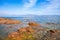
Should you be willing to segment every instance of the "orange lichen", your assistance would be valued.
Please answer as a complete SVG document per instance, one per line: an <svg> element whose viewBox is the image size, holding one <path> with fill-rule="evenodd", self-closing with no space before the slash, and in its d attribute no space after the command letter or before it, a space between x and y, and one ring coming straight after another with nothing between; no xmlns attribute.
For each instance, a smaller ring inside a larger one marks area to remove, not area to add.
<svg viewBox="0 0 60 40"><path fill-rule="evenodd" d="M26 27L26 31L29 33L34 33L34 30L29 26L30 27Z"/></svg>
<svg viewBox="0 0 60 40"><path fill-rule="evenodd" d="M15 32L12 33L8 35L9 38L12 39L10 38L15 38L17 40L17 39L20 40L18 39L22 40L28 38L26 37L31 38L32 37L31 34L35 32L34 31L31 27L27 27L25 28L21 28Z"/></svg>
<svg viewBox="0 0 60 40"><path fill-rule="evenodd" d="M12 38L16 37L20 34L18 32L14 32L10 34L7 36L10 38Z"/></svg>

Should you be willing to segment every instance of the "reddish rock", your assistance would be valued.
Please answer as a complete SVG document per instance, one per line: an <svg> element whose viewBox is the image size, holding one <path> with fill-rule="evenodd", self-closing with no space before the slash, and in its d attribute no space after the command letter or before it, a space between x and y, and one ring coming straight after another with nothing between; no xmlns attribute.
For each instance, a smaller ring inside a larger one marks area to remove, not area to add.
<svg viewBox="0 0 60 40"><path fill-rule="evenodd" d="M0 18L0 24L19 24L22 23L18 20L15 20L4 18Z"/></svg>
<svg viewBox="0 0 60 40"><path fill-rule="evenodd" d="M7 24L20 24L21 22L17 20L8 20L4 23Z"/></svg>
<svg viewBox="0 0 60 40"><path fill-rule="evenodd" d="M37 26L35 27L41 26L41 25L35 22L29 22L28 25L31 26Z"/></svg>

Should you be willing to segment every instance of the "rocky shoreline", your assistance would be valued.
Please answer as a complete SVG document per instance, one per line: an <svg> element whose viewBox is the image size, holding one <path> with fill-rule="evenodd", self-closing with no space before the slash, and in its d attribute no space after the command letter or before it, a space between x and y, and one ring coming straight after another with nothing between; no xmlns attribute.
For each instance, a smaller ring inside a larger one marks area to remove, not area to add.
<svg viewBox="0 0 60 40"><path fill-rule="evenodd" d="M22 22L18 20L16 20L5 18L0 18L0 24L20 24Z"/></svg>
<svg viewBox="0 0 60 40"><path fill-rule="evenodd" d="M22 27L16 31L8 34L8 36L4 39L1 40L60 40L60 30L53 30L55 29L52 30L47 28L43 28L41 25L41 24L34 22L28 22L27 26L28 25L27 27ZM0 24L20 24L22 22L18 20L16 20L5 18L0 18ZM50 23L47 24L50 25ZM11 28L13 27L8 27ZM53 23L52 22L52 24L53 24Z"/></svg>

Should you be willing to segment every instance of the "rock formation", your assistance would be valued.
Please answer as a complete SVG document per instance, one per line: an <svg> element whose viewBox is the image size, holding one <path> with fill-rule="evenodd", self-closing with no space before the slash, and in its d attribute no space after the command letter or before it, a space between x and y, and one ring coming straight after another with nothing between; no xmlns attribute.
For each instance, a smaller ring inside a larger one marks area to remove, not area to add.
<svg viewBox="0 0 60 40"><path fill-rule="evenodd" d="M41 26L41 25L35 22L29 22L28 25L31 26L37 26L35 27Z"/></svg>
<svg viewBox="0 0 60 40"><path fill-rule="evenodd" d="M6 18L0 18L0 24L19 24L22 23L18 20L14 20Z"/></svg>

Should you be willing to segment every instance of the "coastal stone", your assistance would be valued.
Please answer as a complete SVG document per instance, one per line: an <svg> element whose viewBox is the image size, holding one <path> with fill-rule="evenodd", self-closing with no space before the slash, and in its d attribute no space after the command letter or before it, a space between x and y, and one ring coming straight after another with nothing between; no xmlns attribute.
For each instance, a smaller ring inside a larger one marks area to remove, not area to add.
<svg viewBox="0 0 60 40"><path fill-rule="evenodd" d="M33 33L35 31L30 27L25 27L27 28L22 28L17 31L21 33L24 32Z"/></svg>
<svg viewBox="0 0 60 40"><path fill-rule="evenodd" d="M8 20L4 23L7 24L20 24L21 22L17 20Z"/></svg>
<svg viewBox="0 0 60 40"><path fill-rule="evenodd" d="M35 27L41 26L41 25L35 22L29 22L28 25L31 26L37 26Z"/></svg>
<svg viewBox="0 0 60 40"><path fill-rule="evenodd" d="M14 20L6 18L0 18L0 24L19 24L22 23L18 20Z"/></svg>

